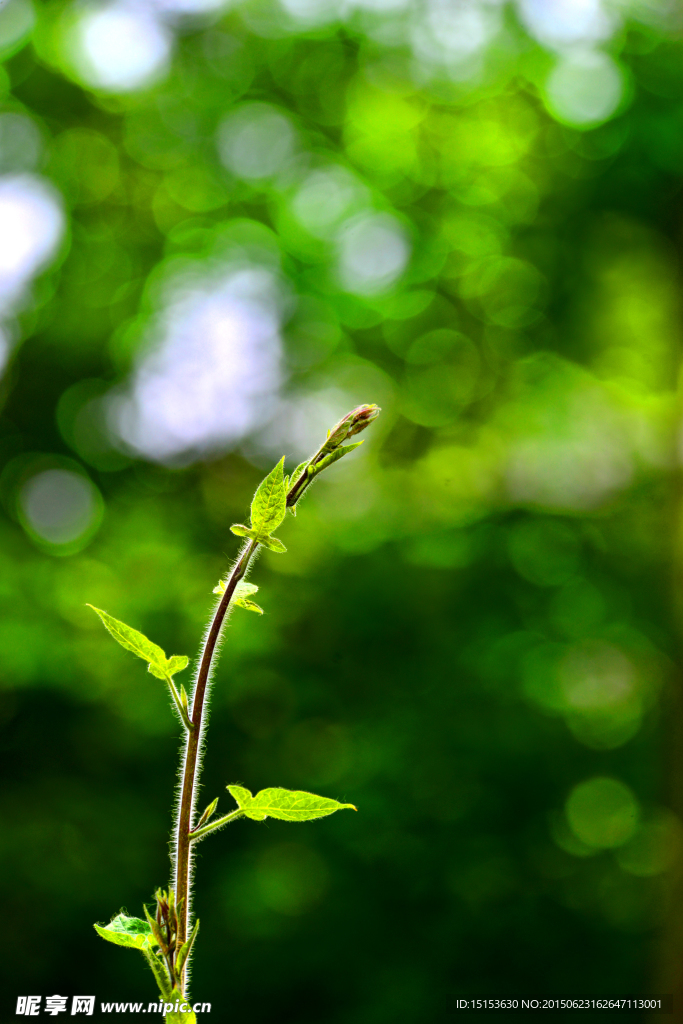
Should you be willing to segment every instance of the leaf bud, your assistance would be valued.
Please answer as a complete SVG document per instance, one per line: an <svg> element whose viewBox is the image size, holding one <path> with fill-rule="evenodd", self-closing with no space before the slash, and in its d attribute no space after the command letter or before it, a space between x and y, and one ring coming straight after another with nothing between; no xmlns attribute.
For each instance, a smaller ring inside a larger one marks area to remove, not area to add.
<svg viewBox="0 0 683 1024"><path fill-rule="evenodd" d="M375 404L366 404L357 407L345 416L334 426L330 432L325 446L327 450L331 450L339 445L347 438L364 430L380 413L380 407Z"/></svg>
<svg viewBox="0 0 683 1024"><path fill-rule="evenodd" d="M349 415L353 417L352 424L347 436L350 437L362 431L374 421L379 415L381 411L380 407L375 404L366 404L358 407L352 411Z"/></svg>

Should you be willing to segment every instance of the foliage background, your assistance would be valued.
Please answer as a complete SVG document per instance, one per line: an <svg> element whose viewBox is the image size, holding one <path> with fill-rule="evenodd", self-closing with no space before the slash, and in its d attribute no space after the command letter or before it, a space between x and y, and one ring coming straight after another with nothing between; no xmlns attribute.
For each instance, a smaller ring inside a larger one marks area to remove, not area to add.
<svg viewBox="0 0 683 1024"><path fill-rule="evenodd" d="M154 999L142 960L100 943L91 926L125 907L133 914L165 880L179 733L160 685L108 638L86 600L143 630L170 653L194 653L212 604L211 591L237 549L228 525L243 519L256 483L284 451L292 468L342 412L365 400L384 408L361 451L326 475L281 532L288 555L263 554L255 573L265 617L234 614L216 680L203 786L207 803L230 782L312 789L360 807L311 826L240 823L200 846L196 908L202 922L192 990L223 1019L370 1024L446 1020L458 995L611 994L679 990L681 814L679 391L683 54L680 10L664 3L280 0L139 0L134 6L6 0L0 9L0 310L2 321L0 708L3 774L0 841L6 1017L19 993L96 993L100 999Z"/></svg>

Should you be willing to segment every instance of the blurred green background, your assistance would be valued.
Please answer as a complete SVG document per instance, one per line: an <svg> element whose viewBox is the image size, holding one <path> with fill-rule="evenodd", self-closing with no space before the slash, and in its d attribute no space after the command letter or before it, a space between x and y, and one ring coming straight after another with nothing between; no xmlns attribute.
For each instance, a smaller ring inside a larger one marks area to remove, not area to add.
<svg viewBox="0 0 683 1024"><path fill-rule="evenodd" d="M142 0L104 4L6 0L0 7L0 532L0 631L2 992L8 1021L18 994L89 994L115 1001L156 998L141 957L103 944L91 928L124 907L134 915L166 879L179 732L161 684L109 639L86 600L143 630L169 653L194 654L212 606L212 590L238 549L228 526L244 519L255 485L284 452L290 469L318 445L335 419L362 401L384 407L360 451L329 472L280 532L289 554L264 553L254 574L265 616L233 615L215 682L202 796L231 809L226 783L311 789L360 807L311 825L241 822L200 845L195 905L202 922L193 977L194 997L213 1002L213 1020L392 1024L448 1020L458 995L679 993L683 948L683 708L681 704L680 275L683 163L683 21L678 5L661 0Z"/></svg>

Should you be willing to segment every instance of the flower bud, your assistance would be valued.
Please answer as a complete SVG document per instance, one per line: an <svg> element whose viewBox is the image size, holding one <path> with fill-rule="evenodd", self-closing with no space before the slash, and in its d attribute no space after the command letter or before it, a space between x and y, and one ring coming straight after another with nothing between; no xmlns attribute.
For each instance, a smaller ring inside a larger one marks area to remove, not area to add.
<svg viewBox="0 0 683 1024"><path fill-rule="evenodd" d="M346 415L334 426L330 432L325 446L327 450L331 450L339 445L347 438L362 431L380 414L380 407L374 404L365 404L357 407Z"/></svg>
<svg viewBox="0 0 683 1024"><path fill-rule="evenodd" d="M357 407L348 415L353 417L351 427L347 435L349 437L359 433L372 423L379 415L381 410L379 406L375 404L368 404Z"/></svg>

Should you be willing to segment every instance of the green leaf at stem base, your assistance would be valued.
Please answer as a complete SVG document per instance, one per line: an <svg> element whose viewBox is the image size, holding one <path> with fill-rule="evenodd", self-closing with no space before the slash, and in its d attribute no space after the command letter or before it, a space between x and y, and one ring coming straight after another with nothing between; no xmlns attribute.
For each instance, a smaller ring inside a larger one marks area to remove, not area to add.
<svg viewBox="0 0 683 1024"><path fill-rule="evenodd" d="M141 919L130 917L120 912L107 926L95 924L94 928L102 938L117 945L124 946L141 950L146 949L153 950L157 944L149 924Z"/></svg>
<svg viewBox="0 0 683 1024"><path fill-rule="evenodd" d="M196 1016L191 1009L192 1002L181 995L176 988L171 994L165 1006L172 1004L173 1009L167 1011L164 1017L166 1024L196 1024ZM175 1009L176 1003L180 1006L185 1005L190 1007L189 1012L177 1011Z"/></svg>

